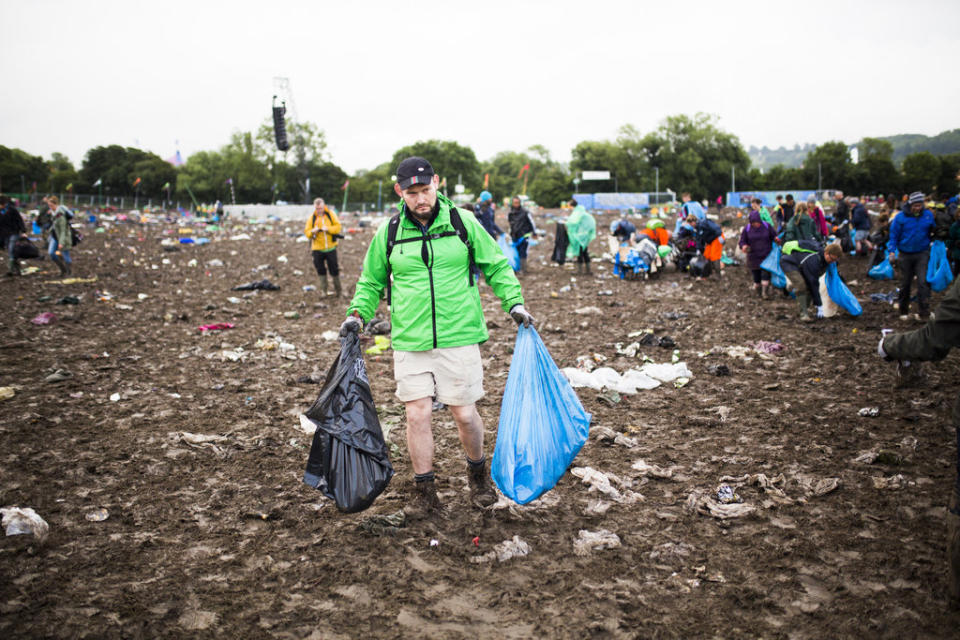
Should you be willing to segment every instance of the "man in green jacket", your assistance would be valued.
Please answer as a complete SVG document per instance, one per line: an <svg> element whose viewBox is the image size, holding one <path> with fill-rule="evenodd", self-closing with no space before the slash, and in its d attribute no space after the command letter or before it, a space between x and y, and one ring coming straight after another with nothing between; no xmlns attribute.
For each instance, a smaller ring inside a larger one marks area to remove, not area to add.
<svg viewBox="0 0 960 640"><path fill-rule="evenodd" d="M953 347L960 346L960 277L954 281L939 307L924 327L910 332L883 336L878 346L878 354L885 359L898 361L898 373L905 374L918 366L910 363L921 361L938 361L944 359ZM951 570L950 581L950 594L955 607L960 601L960 396L953 406L952 417L957 434L957 473L947 515L947 550Z"/></svg>
<svg viewBox="0 0 960 640"><path fill-rule="evenodd" d="M402 199L399 214L378 229L369 247L341 335L360 330L364 322L372 319L385 288L391 313L391 329L397 397L405 403L407 422L407 444L415 479L415 500L406 510L412 516L426 516L441 509L436 492L433 465L434 444L431 424L433 398L449 406L465 451L472 502L479 506L490 506L497 498L489 481L483 445L484 427L474 403L484 395L482 383L483 373L479 345L489 338L472 263L480 270L505 309L517 322L529 326L534 320L524 308L520 285L504 254L474 216L459 214L451 201L437 192L439 178L428 161L412 156L399 164L395 191ZM467 238L461 238L451 216L459 218Z"/></svg>

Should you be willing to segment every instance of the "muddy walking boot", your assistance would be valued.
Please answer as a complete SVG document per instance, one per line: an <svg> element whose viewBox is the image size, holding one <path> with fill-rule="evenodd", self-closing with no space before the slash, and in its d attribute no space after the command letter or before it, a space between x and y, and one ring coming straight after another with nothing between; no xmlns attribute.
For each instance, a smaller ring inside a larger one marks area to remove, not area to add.
<svg viewBox="0 0 960 640"><path fill-rule="evenodd" d="M519 258L519 268L517 272L517 276L526 275L526 258Z"/></svg>
<svg viewBox="0 0 960 640"><path fill-rule="evenodd" d="M585 275L591 275L591 271L590 262L585 262L584 265L584 271Z"/></svg>
<svg viewBox="0 0 960 640"><path fill-rule="evenodd" d="M50 257L54 263L58 268L61 276L67 275L67 268L65 263L61 257L55 255Z"/></svg>
<svg viewBox="0 0 960 640"><path fill-rule="evenodd" d="M491 484L487 470L486 456L479 461L473 461L467 458L468 481L470 492L470 497L471 501L474 505L482 508L490 506L497 502L497 496Z"/></svg>
<svg viewBox="0 0 960 640"><path fill-rule="evenodd" d="M801 322L811 322L812 319L808 312L809 300L809 294L805 291L803 292L797 292L797 299L800 317Z"/></svg>
<svg viewBox="0 0 960 640"><path fill-rule="evenodd" d="M332 278L335 290L335 296L338 298L342 297L342 287L339 276L332 276Z"/></svg>
<svg viewBox="0 0 960 640"><path fill-rule="evenodd" d="M412 501L402 508L405 515L411 520L418 520L428 518L438 514L442 511L442 506L437 495L436 490L434 473L433 471L415 476L415 484Z"/></svg>
<svg viewBox="0 0 960 640"><path fill-rule="evenodd" d="M578 261L576 264L576 274L578 275L582 275L583 273L583 263Z"/></svg>
<svg viewBox="0 0 960 640"><path fill-rule="evenodd" d="M770 299L771 295L770 290L771 284L766 282L761 284L761 299Z"/></svg>
<svg viewBox="0 0 960 640"><path fill-rule="evenodd" d="M950 568L949 583L949 591L950 603L953 608L960 608L960 489L955 487L952 494L947 515L947 547L948 563Z"/></svg>
<svg viewBox="0 0 960 640"><path fill-rule="evenodd" d="M321 296L327 297L328 293L327 286L328 288L328 280L326 275L319 276L320 284L319 289Z"/></svg>

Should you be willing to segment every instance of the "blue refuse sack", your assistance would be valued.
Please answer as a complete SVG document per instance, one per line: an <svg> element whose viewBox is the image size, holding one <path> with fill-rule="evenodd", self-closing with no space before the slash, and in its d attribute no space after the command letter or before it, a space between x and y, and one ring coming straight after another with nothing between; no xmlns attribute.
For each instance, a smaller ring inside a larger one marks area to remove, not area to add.
<svg viewBox="0 0 960 640"><path fill-rule="evenodd" d="M930 285L932 290L937 292L942 291L948 287L953 280L953 274L948 261L947 257L945 244L940 240L935 240L931 247L926 278Z"/></svg>
<svg viewBox="0 0 960 640"><path fill-rule="evenodd" d="M767 271L771 274L771 282L774 287L784 289L787 284L787 279L780 265L781 255L781 250L779 245L774 244L771 251L761 264L761 268Z"/></svg>
<svg viewBox="0 0 960 640"><path fill-rule="evenodd" d="M850 291L840 278L837 268L836 263L830 263L827 268L825 280L828 294L831 300L844 309L853 316L859 316L862 312L862 307L856 298Z"/></svg>
<svg viewBox="0 0 960 640"><path fill-rule="evenodd" d="M498 244L505 256L506 256L511 267L514 271L518 271L520 266L519 254L515 244L508 241L506 234L501 234L498 239Z"/></svg>
<svg viewBox="0 0 960 640"><path fill-rule="evenodd" d="M491 478L502 493L519 504L526 504L552 488L563 475L587 439L591 415L585 411L572 387L557 367L535 329L520 326L518 332L501 406L495 449L491 466Z"/></svg>
<svg viewBox="0 0 960 640"><path fill-rule="evenodd" d="M884 279L894 279L894 270L889 259L888 255L883 261L874 266L868 271L868 275L870 278L883 280Z"/></svg>

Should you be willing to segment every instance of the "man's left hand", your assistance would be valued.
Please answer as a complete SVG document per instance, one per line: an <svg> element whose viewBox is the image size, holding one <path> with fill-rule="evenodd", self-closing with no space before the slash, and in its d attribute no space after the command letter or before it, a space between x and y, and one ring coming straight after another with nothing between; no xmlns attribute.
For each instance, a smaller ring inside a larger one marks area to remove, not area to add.
<svg viewBox="0 0 960 640"><path fill-rule="evenodd" d="M521 324L525 327L529 328L530 326L534 324L535 320L526 310L522 304L517 304L512 307L509 312L512 318L516 321L518 325Z"/></svg>

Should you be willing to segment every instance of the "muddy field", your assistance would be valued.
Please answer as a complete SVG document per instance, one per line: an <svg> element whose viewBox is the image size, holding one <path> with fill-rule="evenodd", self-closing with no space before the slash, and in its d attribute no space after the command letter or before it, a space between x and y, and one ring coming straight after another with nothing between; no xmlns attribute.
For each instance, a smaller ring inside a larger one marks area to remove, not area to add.
<svg viewBox="0 0 960 640"><path fill-rule="evenodd" d="M864 258L845 258L840 269L863 304L864 315L800 324L789 299L760 300L749 290L747 269L730 267L723 278L696 282L672 270L646 283L612 278L610 263L596 265L593 277L573 278L573 267L548 263L553 237L531 249L530 272L522 281L527 303L558 366L575 366L577 356L599 354L618 372L640 364L642 356L669 363L673 349L644 345L635 358L617 354L615 345L644 328L672 338L694 376L683 388L666 385L608 402L588 388L577 392L593 419L592 436L572 466L608 473L613 491L598 492L569 472L550 493L524 508L502 502L483 512L469 505L462 452L448 411L435 414L438 482L448 512L434 522L372 527L369 517L397 513L413 491L400 406L393 394L391 355L367 356L367 367L398 475L367 513L344 515L301 480L311 438L299 428L298 415L312 403L339 346L321 335L340 326L347 303L302 288L318 283L297 223L232 227L200 245L161 246L176 226L122 226L88 236L75 255L75 276L97 280L61 285L50 262L35 262L41 272L1 282L0 386L14 386L16 396L0 402L0 506L32 507L51 525L45 543L23 536L0 537L0 633L3 637L566 638L690 638L956 637L960 616L947 610L944 516L955 456L948 411L960 381L954 357L931 368L922 388L895 388L894 369L874 355L880 327L906 328L889 304L871 302L868 294L893 290L891 283L867 281ZM488 288L482 288L491 339L484 346L487 397L479 403L491 452L516 329ZM372 231L367 227L340 245L344 282L352 287ZM581 530L615 532L621 546L577 555L573 547ZM742 497L744 515L725 519L710 498L724 481ZM516 535L530 547L528 555L500 562L485 555ZM245 294L230 287L265 277L282 289ZM781 342L783 350L769 355L749 348L759 340ZM201 334L198 325L233 322L234 329ZM42 311L58 316L48 327L30 323ZM44 382L56 369L70 372L62 382ZM79 296L79 305L56 305L63 296ZM220 436L202 444L183 433ZM876 417L858 415L867 406L880 409ZM595 306L601 315L573 312ZM723 364L729 376L712 375Z"/></svg>

